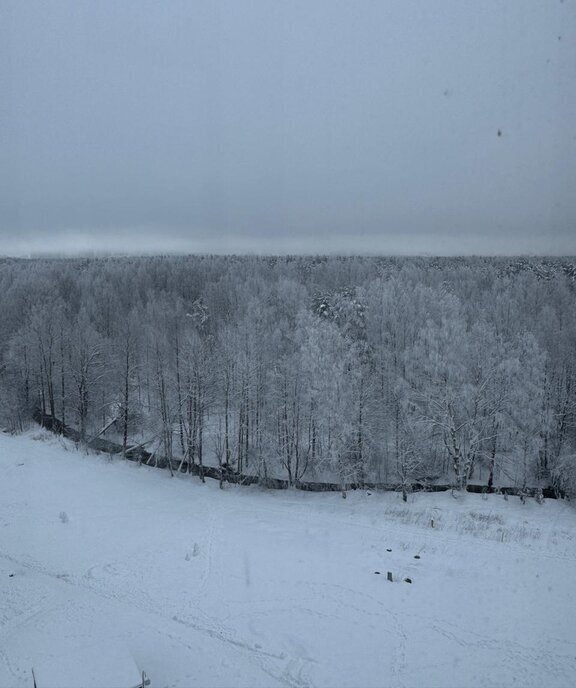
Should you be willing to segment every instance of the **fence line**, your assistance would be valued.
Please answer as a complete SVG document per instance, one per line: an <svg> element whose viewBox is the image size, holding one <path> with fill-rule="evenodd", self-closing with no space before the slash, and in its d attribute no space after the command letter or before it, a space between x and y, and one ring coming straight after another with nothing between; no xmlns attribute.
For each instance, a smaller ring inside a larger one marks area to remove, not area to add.
<svg viewBox="0 0 576 688"><path fill-rule="evenodd" d="M233 484L244 485L257 484L268 489L288 489L290 485L289 480L238 473L226 467L201 466L192 462L185 462L179 459L172 459L170 463L173 471L195 475ZM79 431L64 425L59 419L37 409L33 413L33 420L46 429L76 442L81 442L89 448L98 452L117 455L123 455L123 446L106 439L98 438L82 441ZM402 491L402 484L358 482L348 483L339 483L298 481L293 484L294 489L315 492L340 492L349 490L364 489L379 491ZM524 497L565 498L565 492L550 487L540 488L497 487L489 488L485 485L467 484L466 492L483 494L490 493ZM169 462L167 458L148 452L142 446L127 451L124 458L130 461L147 464L154 458L154 468L169 469ZM437 485L417 482L406 486L406 492L443 492L453 490L455 486L448 484Z"/></svg>

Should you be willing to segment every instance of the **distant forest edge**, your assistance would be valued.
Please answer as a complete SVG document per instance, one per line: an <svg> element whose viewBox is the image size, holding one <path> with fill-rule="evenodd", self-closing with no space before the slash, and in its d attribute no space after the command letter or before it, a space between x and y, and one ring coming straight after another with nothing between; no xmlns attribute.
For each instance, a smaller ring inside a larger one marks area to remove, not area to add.
<svg viewBox="0 0 576 688"><path fill-rule="evenodd" d="M280 486L395 486L406 493L413 489L507 489L523 495L576 494L576 263L569 258L447 258L187 256L135 258L0 260L0 418L6 429L20 430L34 417L91 446L114 447L117 453L210 477Z"/></svg>

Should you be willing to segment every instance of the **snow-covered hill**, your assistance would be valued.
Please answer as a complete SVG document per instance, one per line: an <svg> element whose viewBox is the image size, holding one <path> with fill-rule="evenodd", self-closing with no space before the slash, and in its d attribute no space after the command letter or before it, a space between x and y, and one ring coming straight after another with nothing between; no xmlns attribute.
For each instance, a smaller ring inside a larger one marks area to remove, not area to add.
<svg viewBox="0 0 576 688"><path fill-rule="evenodd" d="M203 485L188 476L169 477L166 472L76 452L70 444L36 430L18 438L0 434L0 687L32 686L31 668L41 654L59 653L68 628L85 636L104 670L112 667L107 646L124 647L150 676L153 687L232 686L305 688L315 686L442 686L571 686L576 675L576 513L568 503L552 500L539 503L498 496L418 494L406 505L397 494L350 493L345 501L336 493L273 492L229 486L222 492L214 481ZM57 638L45 620L61 618L62 636ZM80 658L64 657L68 676Z"/></svg>

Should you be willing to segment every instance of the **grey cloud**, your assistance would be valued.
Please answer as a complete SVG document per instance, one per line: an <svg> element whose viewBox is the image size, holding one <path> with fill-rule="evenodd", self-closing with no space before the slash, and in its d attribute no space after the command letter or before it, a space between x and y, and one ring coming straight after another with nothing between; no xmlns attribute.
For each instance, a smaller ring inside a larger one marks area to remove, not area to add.
<svg viewBox="0 0 576 688"><path fill-rule="evenodd" d="M140 250L401 252L405 253L576 253L576 140L572 126L576 118L576 6L574 2L442 0L438 2L237 2L15 2L2 3L0 81L3 93L0 168L0 253L89 249L131 250L136 239Z"/></svg>

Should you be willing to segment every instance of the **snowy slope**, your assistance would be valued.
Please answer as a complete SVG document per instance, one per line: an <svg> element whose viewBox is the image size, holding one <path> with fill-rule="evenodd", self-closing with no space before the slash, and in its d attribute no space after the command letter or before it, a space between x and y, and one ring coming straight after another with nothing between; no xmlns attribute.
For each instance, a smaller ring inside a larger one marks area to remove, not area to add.
<svg viewBox="0 0 576 688"><path fill-rule="evenodd" d="M275 492L229 486L222 492L212 480L203 485L188 476L169 477L167 472L75 452L70 445L39 431L19 437L0 435L0 687L32 686L30 668L40 654L58 656L72 631L75 637L84 633L107 671L116 665L110 646L132 655L135 664L150 676L153 687L274 686L301 688L316 686L571 686L576 675L576 513L566 502L520 503L517 498L417 494L407 505L395 494L350 493L345 501L336 493ZM46 621L55 616L62 620L62 634L57 636ZM80 658L72 656L65 660L67 675L73 675ZM395 583L386 581L387 570L393 573Z"/></svg>

